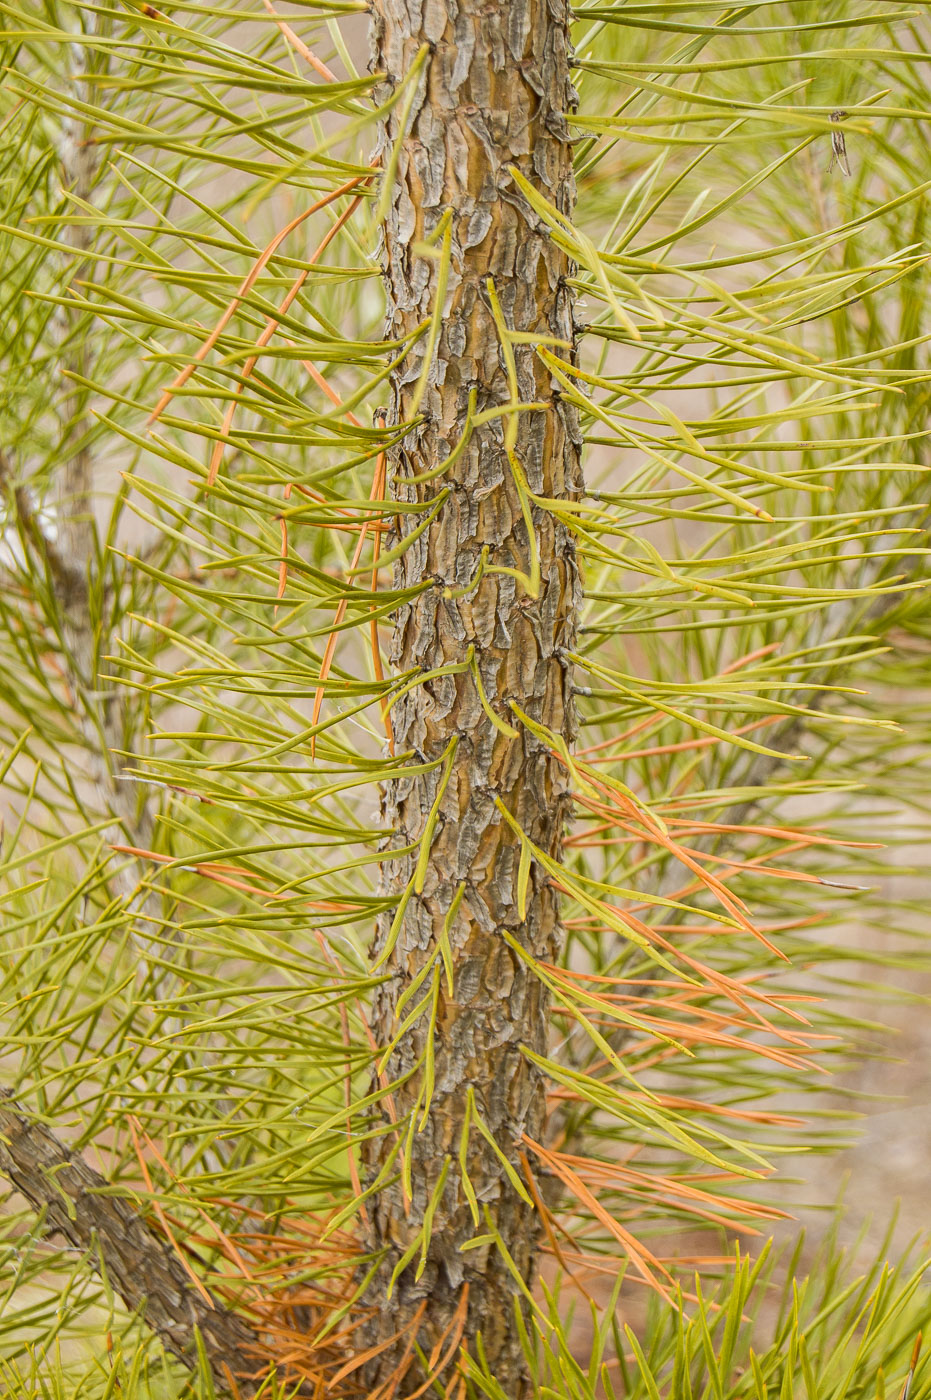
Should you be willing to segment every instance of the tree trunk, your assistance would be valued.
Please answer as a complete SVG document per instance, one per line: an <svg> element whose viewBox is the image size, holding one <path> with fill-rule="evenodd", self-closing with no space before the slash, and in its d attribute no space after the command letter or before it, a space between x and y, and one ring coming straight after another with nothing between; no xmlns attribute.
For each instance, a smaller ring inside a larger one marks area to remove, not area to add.
<svg viewBox="0 0 931 1400"><path fill-rule="evenodd" d="M467 1241L496 1229L523 1280L532 1280L540 1225L475 1121L476 1114L517 1174L523 1134L540 1137L545 1110L545 1080L525 1051L546 1054L550 995L529 964L557 956L561 942L557 894L537 861L532 862L522 918L517 893L522 842L496 805L500 803L536 847L558 859L569 809L567 774L550 747L511 708L570 743L576 730L572 682L561 649L574 647L580 591L572 536L552 514L528 502L540 563L539 586L528 586L533 551L517 482L539 497L577 499L581 490L580 437L574 410L562 402L532 344L514 345L517 399L540 406L467 430L470 393L477 413L515 402L493 304L509 329L573 343L572 265L532 210L511 173L514 167L566 216L575 202L570 140L564 114L576 101L569 75L568 9L563 1L375 0L373 64L393 90L429 46L403 132L405 98L396 104L379 133L383 164L401 143L383 235L389 336L405 336L432 316L441 264L417 249L448 212L451 258L442 321L434 349L424 334L393 379L390 422L420 418L392 463L394 500L425 504L446 493L433 521L397 563L396 586L432 584L396 614L391 658L398 671L449 669L411 689L391 711L397 753L430 770L386 785L382 800L392 848L415 847L384 865L383 890L407 899L401 923L386 914L375 944L387 979L374 1000L374 1034L386 1048L422 997L427 1005L395 1046L384 1068L393 1093L383 1103L382 1131L364 1148L369 1181L385 1174L369 1205L370 1247L386 1252L366 1300L375 1305L364 1344L388 1344L368 1366L369 1394L417 1367L414 1338L425 1356L447 1352L460 1330L473 1358L479 1332L488 1365L510 1398L523 1394L527 1378L513 1309L521 1294L496 1244L462 1252ZM460 1171L460 1148L471 1089L475 1100L465 1150L478 1224ZM409 480L441 465L466 437L465 450L432 482ZM413 1259L390 1283L404 1254L419 1240ZM404 532L416 529L422 515L400 515ZM504 437L510 423L517 427L510 461ZM418 406L418 383L428 354L426 386ZM404 995L430 962L433 966L405 1002ZM418 858L427 847L430 859L418 878Z"/></svg>

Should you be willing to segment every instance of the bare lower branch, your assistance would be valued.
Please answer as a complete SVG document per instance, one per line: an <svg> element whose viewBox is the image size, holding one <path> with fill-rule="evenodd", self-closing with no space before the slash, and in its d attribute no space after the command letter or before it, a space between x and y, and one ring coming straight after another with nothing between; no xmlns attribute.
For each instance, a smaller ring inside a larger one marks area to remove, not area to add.
<svg viewBox="0 0 931 1400"><path fill-rule="evenodd" d="M0 1171L33 1206L44 1213L46 1233L62 1235L73 1247L87 1253L92 1266L99 1269L100 1260L113 1287L130 1310L139 1312L167 1350L192 1370L197 1360L195 1332L199 1330L215 1383L230 1391L232 1377L243 1395L253 1394L257 1386L249 1380L262 1367L260 1339L248 1324L217 1299L194 1287L177 1254L126 1198L113 1195L106 1179L63 1145L45 1126L28 1120L14 1109L9 1091L0 1091Z"/></svg>

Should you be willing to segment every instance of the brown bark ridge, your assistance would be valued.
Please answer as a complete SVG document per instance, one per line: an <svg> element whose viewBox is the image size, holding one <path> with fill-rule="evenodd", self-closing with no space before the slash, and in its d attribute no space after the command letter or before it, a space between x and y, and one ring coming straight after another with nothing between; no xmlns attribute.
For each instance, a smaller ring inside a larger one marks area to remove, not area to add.
<svg viewBox="0 0 931 1400"><path fill-rule="evenodd" d="M375 956L386 979L374 998L374 1035L385 1048L426 992L427 1008L399 1039L383 1069L393 1089L377 1132L363 1149L372 1195L369 1243L383 1258L365 1301L375 1305L363 1340L380 1351L365 1373L370 1394L406 1393L419 1373L414 1340L425 1357L446 1355L465 1315L462 1339L475 1358L478 1332L489 1368L510 1398L521 1396L527 1384L514 1309L521 1293L496 1243L462 1250L472 1239L497 1231L523 1280L533 1278L539 1229L535 1211L512 1186L501 1156L518 1172L522 1134L540 1138L545 1110L545 1079L524 1050L546 1054L550 998L531 963L556 957L562 940L556 893L538 862L532 862L522 918L518 895L521 842L498 803L537 847L558 860L569 810L566 774L545 738L518 718L510 704L569 744L575 735L574 689L561 652L574 646L580 587L572 535L550 511L531 506L541 579L535 594L516 574L529 575L532 550L517 483L523 478L534 496L575 500L581 492L580 436L574 408L563 403L533 344L514 344L511 373L496 319L510 330L574 342L572 267L522 193L514 168L563 215L571 215L575 194L567 113L577 100L570 79L569 15L564 0L373 0L373 70L385 74L385 95L422 63L420 74L380 127L381 160L400 153L384 227L383 261L390 337L408 335L433 314L442 265L416 244L434 235L434 255L449 237L450 264L436 345L424 333L392 380L391 423L415 421L393 459L392 497L404 503L439 503L436 516L396 565L395 585L408 588L433 582L396 613L391 659L398 672L448 670L413 687L391 710L397 752L431 764L430 771L385 784L382 803L392 848L417 847L384 863L383 891L407 898L401 923L387 913L376 936ZM497 1153L472 1118L465 1154L479 1221L477 1225L459 1165L469 1094ZM517 401L543 405L466 430L471 396L477 414ZM443 464L466 437L466 445L432 482L410 480ZM400 528L412 532L424 517L407 512ZM406 1001L403 997L431 960L436 963ZM516 441L505 443L507 424L516 422ZM452 967L450 991L441 947Z"/></svg>
<svg viewBox="0 0 931 1400"><path fill-rule="evenodd" d="M254 1392L248 1378L262 1368L259 1339L246 1322L216 1299L210 1300L196 1289L179 1258L162 1236L156 1233L127 1199L111 1194L106 1179L63 1145L44 1125L25 1119L11 1104L9 1091L0 1091L0 1171L35 1208L45 1211L45 1231L63 1236L73 1248L89 1254L91 1264L102 1258L110 1284L131 1311L139 1311L167 1350L192 1369L196 1364L195 1328L199 1329L216 1384L228 1393L232 1375L244 1396Z"/></svg>

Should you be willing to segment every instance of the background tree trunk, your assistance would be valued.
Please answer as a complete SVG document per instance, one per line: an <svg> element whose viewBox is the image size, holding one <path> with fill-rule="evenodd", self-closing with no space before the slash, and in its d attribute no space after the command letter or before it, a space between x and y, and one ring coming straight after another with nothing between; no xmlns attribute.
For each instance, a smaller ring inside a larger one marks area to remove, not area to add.
<svg viewBox="0 0 931 1400"><path fill-rule="evenodd" d="M399 1000L432 958L447 926L455 990L440 976L434 1035L430 1005L401 1038L386 1065L402 1145L370 1210L371 1247L387 1251L367 1300L378 1305L365 1341L372 1346L398 1334L370 1365L367 1380L373 1390L412 1363L414 1334L425 1353L456 1331L466 1283L470 1286L464 1334L470 1343L480 1331L489 1365L510 1397L521 1393L525 1369L513 1313L518 1290L496 1245L460 1251L491 1219L524 1280L533 1276L539 1224L474 1121L468 1134L467 1163L481 1218L476 1228L458 1163L469 1088L484 1124L517 1171L522 1135L539 1136L545 1109L545 1080L523 1050L546 1053L549 997L545 986L501 934L506 929L533 959L553 960L561 940L556 893L539 864L532 865L524 918L518 911L519 840L495 805L498 798L533 843L558 858L569 808L566 771L508 706L512 700L533 720L571 742L575 728L572 682L560 651L574 645L580 591L572 537L554 515L532 508L542 578L536 597L509 571L530 572L531 545L505 444L506 416L475 429L454 465L432 482L412 483L409 478L439 466L464 438L471 390L479 413L513 399L487 282L492 280L507 328L573 342L569 259L551 240L510 173L514 166L566 215L573 209L574 185L566 113L576 99L569 77L568 11L561 0L519 0L499 7L469 0L448 6L435 0L375 0L373 65L393 87L409 72L424 44L430 46L404 133L402 99L380 130L383 161L400 138L400 159L384 230L389 336L405 336L432 314L439 266L415 247L450 213L451 263L441 329L429 366L419 421L393 462L393 494L398 501L426 503L449 491L430 527L408 549L395 570L398 587L433 583L397 613L391 659L400 671L462 666L473 653L487 703L514 736L491 721L469 668L416 685L392 710L397 753L432 762L430 771L386 785L382 802L394 849L420 843L438 801L423 888L410 894L399 935L383 966L389 977L375 998L374 1032L386 1046L419 998L430 992L432 971L397 1015ZM514 347L520 401L547 407L519 413L515 456L533 494L575 500L581 489L580 438L574 410L561 402L532 345ZM394 379L391 422L409 420L429 342L423 336ZM418 850L385 863L383 889L397 897L415 885ZM365 1148L370 1181L399 1144L385 1107L384 1130ZM425 1212L438 1193L424 1260L419 1250L389 1291L392 1274L423 1226ZM461 596L448 596L475 579L486 547L489 569ZM389 946L390 912L379 930L376 953ZM402 529L414 529L422 516L405 514Z"/></svg>

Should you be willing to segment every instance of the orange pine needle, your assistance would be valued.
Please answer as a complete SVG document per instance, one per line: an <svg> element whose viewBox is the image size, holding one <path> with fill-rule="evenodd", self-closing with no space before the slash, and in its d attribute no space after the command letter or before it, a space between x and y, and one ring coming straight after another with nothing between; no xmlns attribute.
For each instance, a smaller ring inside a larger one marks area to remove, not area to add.
<svg viewBox="0 0 931 1400"><path fill-rule="evenodd" d="M354 1356L339 1369L331 1379L327 1388L331 1389L340 1381L379 1355L403 1337L408 1330L416 1327L419 1323L426 1308L426 1300L423 1301L409 1324L383 1341Z"/></svg>
<svg viewBox="0 0 931 1400"><path fill-rule="evenodd" d="M342 401L339 396L332 388L321 373L311 362L303 360L300 362L317 385L337 408L342 408ZM352 413L347 411L344 415L350 424L357 427L362 427L361 423Z"/></svg>
<svg viewBox="0 0 931 1400"><path fill-rule="evenodd" d="M554 1255L582 1294L591 1304L595 1305L595 1300L577 1277L568 1263L556 1237L553 1226L556 1222L541 1196L525 1152L518 1153L521 1162L527 1187L542 1221L547 1238ZM564 1228L560 1227L570 1240L572 1238Z"/></svg>
<svg viewBox="0 0 931 1400"><path fill-rule="evenodd" d="M383 1384L368 1395L365 1400L392 1400L411 1365L421 1321L427 1305L427 1299L424 1299L408 1326L408 1341L403 1354L395 1369Z"/></svg>
<svg viewBox="0 0 931 1400"><path fill-rule="evenodd" d="M641 1245L605 1208L590 1191L575 1171L556 1155L525 1134L521 1138L564 1183L580 1201L618 1241L643 1279L670 1304L674 1301L667 1289L655 1276L654 1269L665 1277L672 1284L672 1276L662 1263L645 1245Z"/></svg>
<svg viewBox="0 0 931 1400"><path fill-rule="evenodd" d="M110 847L113 851L162 864L174 865L179 868L192 870L203 878L222 884L241 891L258 895L271 900L288 900L299 896L265 889L250 883L234 879L228 872L250 875L248 871L232 866L219 863L191 863L170 855L124 844L112 843ZM364 906L323 900L307 902L306 907L313 912L332 913L361 910Z"/></svg>
<svg viewBox="0 0 931 1400"><path fill-rule="evenodd" d="M287 41L321 77L330 82L338 82L336 75L321 61L278 13L270 0L263 0L265 8L275 19L280 31Z"/></svg>
<svg viewBox="0 0 931 1400"><path fill-rule="evenodd" d="M922 1333L918 1331L911 1358L910 1369L902 1393L901 1400L909 1400L912 1382L916 1371L922 1343Z"/></svg>
<svg viewBox="0 0 931 1400"><path fill-rule="evenodd" d="M280 326L280 319L288 310L309 276L310 268L318 260L333 239L359 206L362 196L355 197L331 227L311 256L307 267L303 269L292 284L279 307L278 315L267 318L265 327L256 344L257 351L266 346ZM260 356L257 352L245 362L242 374L242 382L237 386L234 398L227 408L220 434L212 452L206 484L209 489L215 482L225 446L230 434L244 383L251 377ZM342 186L302 215L301 220L360 183L368 183L372 176L359 176ZM227 309L213 337L213 345L244 294L241 289L240 296ZM249 277L255 278L260 270L257 263ZM297 224L293 220L278 240ZM209 340L202 350L205 355L212 346ZM178 389L184 381L179 379L173 387ZM271 255L267 249L263 256L266 262ZM193 371L194 365L186 367L189 375ZM305 368L310 368L307 362L301 361Z"/></svg>
<svg viewBox="0 0 931 1400"><path fill-rule="evenodd" d="M147 426L151 427L161 415L177 391L187 382L197 365L203 361L218 341L223 331L255 284L258 278L279 247L291 233L313 214L324 208L361 183L369 180L371 176L356 176L323 197L293 219L278 232L262 252L241 284L238 291L224 311L217 325L195 354L193 361L182 369L172 384L163 394L148 420Z"/></svg>
<svg viewBox="0 0 931 1400"><path fill-rule="evenodd" d="M450 1323L441 1335L434 1347L428 1360L428 1377L417 1390L406 1396L404 1400L418 1400L439 1378L449 1364L459 1346L465 1326L470 1285L467 1281L463 1286L459 1302ZM438 1359L439 1350L452 1329L453 1335L446 1352Z"/></svg>
<svg viewBox="0 0 931 1400"><path fill-rule="evenodd" d="M658 714L647 717L620 734L576 751L576 757L582 757L621 743L635 735L665 722L666 716ZM721 676L729 675L778 649L780 643L771 643L753 652L747 654L731 663L720 672ZM702 744L720 742L712 736L702 741ZM770 717L764 723L774 723L778 717ZM624 758L642 756L624 754ZM668 751L664 749L658 751L663 752Z"/></svg>
<svg viewBox="0 0 931 1400"><path fill-rule="evenodd" d="M208 1226L215 1231L229 1258L236 1264L245 1278L255 1284L255 1280L245 1260L231 1239L207 1213L197 1201L191 1198L193 1206ZM139 1130L143 1137L148 1148L158 1163L178 1188L190 1198L191 1193L172 1170L167 1161L151 1138L139 1125Z"/></svg>
<svg viewBox="0 0 931 1400"><path fill-rule="evenodd" d="M595 1187L600 1184L607 1185L614 1181L627 1183L639 1189L638 1200L642 1200L644 1192L661 1200L669 1196L679 1198L680 1208L687 1209L692 1214L746 1233L758 1233L748 1227L716 1213L722 1210L761 1219L786 1219L787 1213L779 1209L708 1191L694 1185L687 1179L647 1173L633 1169L620 1162L612 1162L560 1152L551 1152Z"/></svg>
<svg viewBox="0 0 931 1400"><path fill-rule="evenodd" d="M620 743L662 722L665 716L656 714L647 717L620 734L581 749L575 750L575 757L580 758Z"/></svg>
<svg viewBox="0 0 931 1400"><path fill-rule="evenodd" d="M604 794L603 801L594 800L584 793L576 793L575 798L578 804L598 814L616 819L616 824L624 830L644 831L644 839L666 850L689 869L704 886L715 896L730 915L748 932L758 939L769 951L784 961L788 961L786 955L751 923L747 906L724 885L722 881L708 871L688 852L676 843L647 812L600 779L596 773L584 766L585 776L594 788ZM567 760L553 750L553 754L564 766L568 766Z"/></svg>
<svg viewBox="0 0 931 1400"><path fill-rule="evenodd" d="M282 516L280 520L281 544L278 585L276 600L275 614L277 617L278 605L283 597L287 586L288 572L288 527L286 519ZM290 494L290 483L285 491L285 500Z"/></svg>
<svg viewBox="0 0 931 1400"><path fill-rule="evenodd" d="M745 655L731 663L720 672L721 676L730 675L742 668L779 650L781 643L773 642Z"/></svg>
<svg viewBox="0 0 931 1400"><path fill-rule="evenodd" d="M150 1175L142 1153L137 1133L137 1121L132 1114L126 1116L132 1138L135 1152L149 1195L150 1201L166 1237L196 1289L210 1308L215 1310L215 1303L211 1296L191 1267L173 1233L163 1210L155 1195Z"/></svg>
<svg viewBox="0 0 931 1400"><path fill-rule="evenodd" d="M633 751L626 751L622 754L614 756L601 756L588 760L594 763L625 762L633 760L701 749L723 743L717 736L701 736L690 740L664 745L660 745ZM742 735L768 727L778 722L780 716L768 716L731 731L734 736Z"/></svg>

